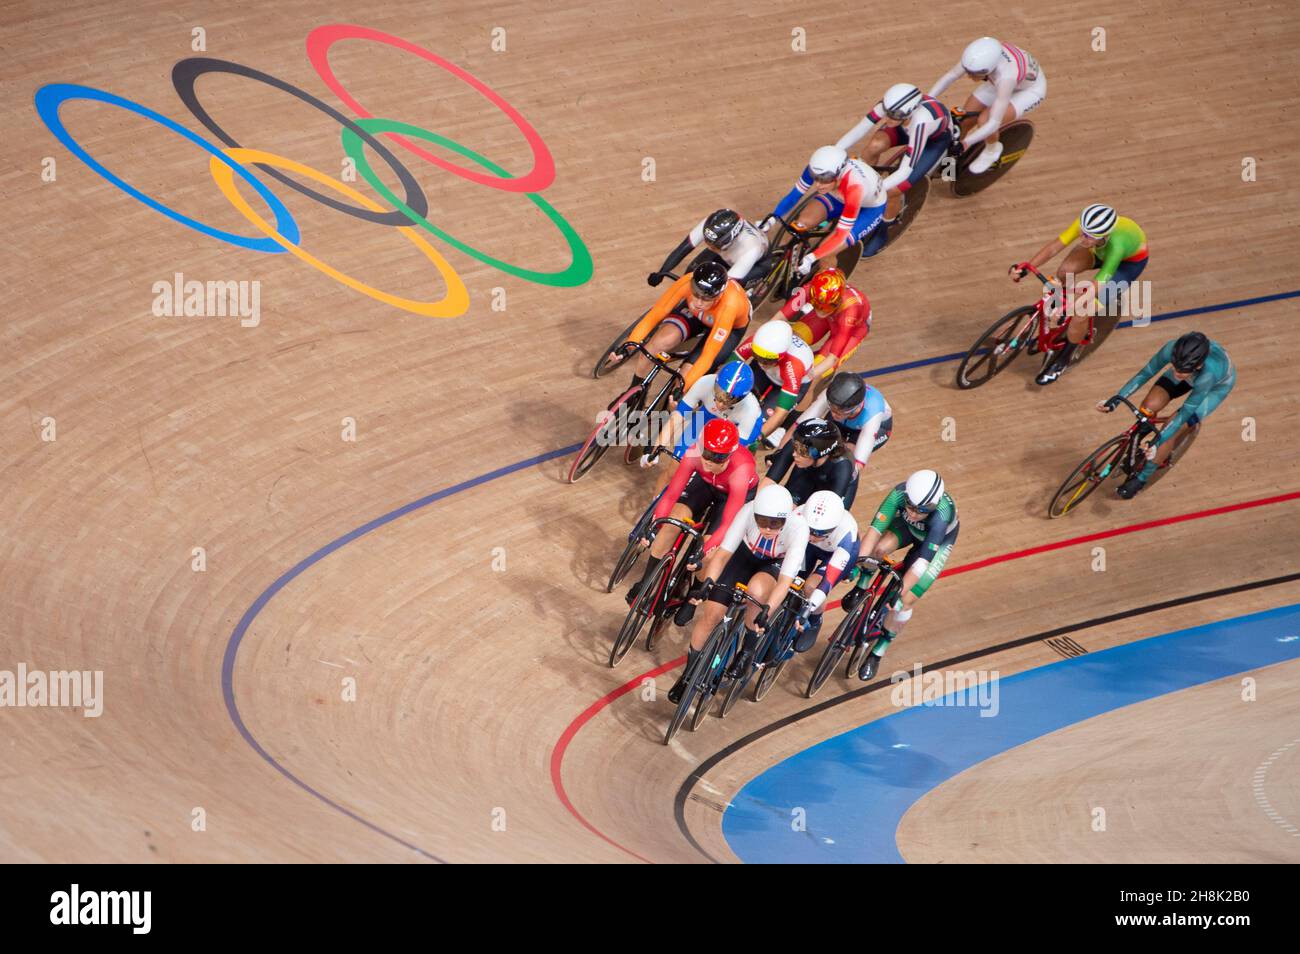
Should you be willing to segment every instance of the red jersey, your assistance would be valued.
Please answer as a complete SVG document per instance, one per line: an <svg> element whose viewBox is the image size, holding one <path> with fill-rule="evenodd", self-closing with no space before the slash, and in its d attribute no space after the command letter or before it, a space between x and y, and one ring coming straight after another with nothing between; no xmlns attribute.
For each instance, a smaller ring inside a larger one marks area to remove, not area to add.
<svg viewBox="0 0 1300 954"><path fill-rule="evenodd" d="M698 474L701 479L726 495L724 510L717 529L706 539L704 549L706 554L720 543L735 516L744 505L750 489L757 485L758 480L754 458L746 447L738 447L731 455L726 466L718 473L710 473L704 468L697 444L688 450L677 467L654 512L654 520L668 517L692 474Z"/></svg>
<svg viewBox="0 0 1300 954"><path fill-rule="evenodd" d="M812 332L812 339L809 343L814 345L829 332L830 338L817 353L818 358L828 354L844 357L857 348L869 333L872 314L868 299L862 291L846 284L834 311L825 315L815 310L802 318L798 317L800 311L809 301L809 282L796 289L780 312L780 317L792 322L801 321Z"/></svg>

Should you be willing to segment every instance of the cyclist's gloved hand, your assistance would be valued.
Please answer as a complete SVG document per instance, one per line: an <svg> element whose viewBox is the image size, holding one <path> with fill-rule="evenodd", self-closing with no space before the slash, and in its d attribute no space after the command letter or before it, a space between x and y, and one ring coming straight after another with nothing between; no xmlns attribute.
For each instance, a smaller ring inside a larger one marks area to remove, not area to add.
<svg viewBox="0 0 1300 954"><path fill-rule="evenodd" d="M761 633L766 630L769 620L767 607L763 607L759 612L756 618L754 627L756 631Z"/></svg>
<svg viewBox="0 0 1300 954"><path fill-rule="evenodd" d="M1012 265L1009 269L1009 273L1012 277L1014 281L1018 282L1025 277L1028 273L1030 266L1028 262L1021 262Z"/></svg>
<svg viewBox="0 0 1300 954"><path fill-rule="evenodd" d="M1122 403L1123 398L1118 394L1111 397L1098 406L1106 413L1112 412Z"/></svg>
<svg viewBox="0 0 1300 954"><path fill-rule="evenodd" d="M798 267L799 276L806 276L811 273L817 262L817 257L813 252L808 252L802 259Z"/></svg>
<svg viewBox="0 0 1300 954"><path fill-rule="evenodd" d="M712 589L713 584L713 580L706 580L696 584L688 594L688 598L692 604L697 604L707 598Z"/></svg>
<svg viewBox="0 0 1300 954"><path fill-rule="evenodd" d="M774 215L769 214L760 222L758 227L764 232L769 231L776 220Z"/></svg>
<svg viewBox="0 0 1300 954"><path fill-rule="evenodd" d="M661 284L664 278L663 274L659 272L653 272L647 278L647 284L652 287L656 287Z"/></svg>
<svg viewBox="0 0 1300 954"><path fill-rule="evenodd" d="M805 619L810 615L819 611L828 596L825 591L818 589L813 594L806 605L802 617Z"/></svg>
<svg viewBox="0 0 1300 954"><path fill-rule="evenodd" d="M657 465L660 454L664 448L658 446L647 453L640 456L640 466L643 468L649 468Z"/></svg>

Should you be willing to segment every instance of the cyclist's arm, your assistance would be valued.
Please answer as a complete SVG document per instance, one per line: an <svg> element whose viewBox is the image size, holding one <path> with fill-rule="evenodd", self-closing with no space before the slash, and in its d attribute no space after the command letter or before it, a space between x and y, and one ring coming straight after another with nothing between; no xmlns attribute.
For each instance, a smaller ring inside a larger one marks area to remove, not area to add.
<svg viewBox="0 0 1300 954"><path fill-rule="evenodd" d="M865 304L856 302L841 310L832 322L830 339L818 355L818 367L824 366L827 356L837 362L844 356L860 345L869 332L869 319L864 314Z"/></svg>
<svg viewBox="0 0 1300 954"><path fill-rule="evenodd" d="M659 268L659 272L664 273L671 272L686 256L697 244L689 236L672 250Z"/></svg>
<svg viewBox="0 0 1300 954"><path fill-rule="evenodd" d="M742 502L742 507L731 521L714 555L720 552L724 552L729 556L737 550L743 540L745 531L752 517L752 503L744 503L745 492L743 490L740 495Z"/></svg>
<svg viewBox="0 0 1300 954"><path fill-rule="evenodd" d="M1184 424L1198 423L1205 420L1222 402L1231 391L1233 385L1222 380L1199 395L1194 389L1163 429L1155 446L1159 446L1173 438Z"/></svg>
<svg viewBox="0 0 1300 954"><path fill-rule="evenodd" d="M837 141L836 146L847 152L862 139L870 135L881 118L880 114L883 108L883 103L879 103L859 122L847 132Z"/></svg>
<svg viewBox="0 0 1300 954"><path fill-rule="evenodd" d="M766 478L776 483L780 483L788 473L793 462L793 447L791 442L787 441L782 444L780 448L768 458L768 469L766 473Z"/></svg>
<svg viewBox="0 0 1300 954"><path fill-rule="evenodd" d="M691 474L696 470L699 457L685 457L676 467L667 487L661 496L654 512L654 519L658 520L669 516L672 509L684 489Z"/></svg>
<svg viewBox="0 0 1300 954"><path fill-rule="evenodd" d="M1125 256L1125 251L1118 241L1109 241L1106 246L1102 263L1094 279L1096 286L1100 287L1112 279L1115 273Z"/></svg>
<svg viewBox="0 0 1300 954"><path fill-rule="evenodd" d="M982 142L991 135L999 130L1011 101L1011 97L1015 84L1014 76L1008 75L997 81L995 100L989 111L989 119L982 125L973 131L965 138L964 145L968 148Z"/></svg>
<svg viewBox="0 0 1300 954"><path fill-rule="evenodd" d="M864 424L860 431L854 452L854 459L857 470L861 470L867 463L874 449L874 444L886 412L881 411L869 418Z"/></svg>
<svg viewBox="0 0 1300 954"><path fill-rule="evenodd" d="M782 561L777 582L767 601L769 616L777 611L787 594L804 561L809 534L807 526L801 519L793 516L789 519L797 519L798 523L792 530L789 546Z"/></svg>
<svg viewBox="0 0 1300 954"><path fill-rule="evenodd" d="M762 408L756 398L751 394L742 399L742 409L731 417L739 432L741 444L747 446L755 443L760 439L763 420Z"/></svg>
<svg viewBox="0 0 1300 954"><path fill-rule="evenodd" d="M784 218L797 203L802 196L812 187L811 173L806 167L795 185L777 205L772 214Z"/></svg>
<svg viewBox="0 0 1300 954"><path fill-rule="evenodd" d="M827 415L829 410L829 401L825 390L797 417L796 423L816 418L827 419Z"/></svg>
<svg viewBox="0 0 1300 954"><path fill-rule="evenodd" d="M858 536L846 533L840 540L826 565L821 582L818 589L828 594L832 588L836 585L846 569L856 563L860 552L861 541Z"/></svg>
<svg viewBox="0 0 1300 954"><path fill-rule="evenodd" d="M902 155L899 167L884 180L883 187L886 192L892 189L904 193L910 189L911 185L908 181L916 161L923 153L931 138L939 128L942 120L928 115L914 119L911 126L907 129L908 143Z"/></svg>
<svg viewBox="0 0 1300 954"><path fill-rule="evenodd" d="M904 488L895 486L881 503L870 525L872 531L874 531L877 539L887 530L897 515L905 496Z"/></svg>
<svg viewBox="0 0 1300 954"><path fill-rule="evenodd" d="M755 241L750 243L744 254L738 256L734 263L729 266L728 277L738 282L742 282L764 256L765 249L762 243Z"/></svg>
<svg viewBox="0 0 1300 954"><path fill-rule="evenodd" d="M841 458L823 465L823 467L832 469L829 484L823 488L831 491L843 498L851 485L856 473L856 469L852 460L848 458Z"/></svg>
<svg viewBox="0 0 1300 954"><path fill-rule="evenodd" d="M824 259L840 251L848 242L863 204L865 189L855 184L843 188L843 208L835 228L813 252L817 259Z"/></svg>
<svg viewBox="0 0 1300 954"><path fill-rule="evenodd" d="M938 97L958 79L962 76L964 71L959 60L952 68L935 82L927 94L931 97Z"/></svg>
<svg viewBox="0 0 1300 954"><path fill-rule="evenodd" d="M675 281L660 297L654 305L632 330L627 340L630 342L643 343L668 313L686 298L690 284L690 275L688 274Z"/></svg>
<svg viewBox="0 0 1300 954"><path fill-rule="evenodd" d="M703 376L711 371L713 364L744 311L748 309L748 300L737 286L729 286L724 292L724 298L716 307L713 326L699 356L685 376L684 386L688 391ZM739 298L733 297L733 291Z"/></svg>
<svg viewBox="0 0 1300 954"><path fill-rule="evenodd" d="M1120 390L1118 394L1123 397L1128 398L1148 381L1169 364L1172 358L1174 341L1172 339L1157 351L1142 369L1137 372Z"/></svg>
<svg viewBox="0 0 1300 954"><path fill-rule="evenodd" d="M749 486L757 478L751 457L749 460L733 464L728 475L726 503L718 527L705 542L705 552L722 542L728 533L736 516L745 504Z"/></svg>

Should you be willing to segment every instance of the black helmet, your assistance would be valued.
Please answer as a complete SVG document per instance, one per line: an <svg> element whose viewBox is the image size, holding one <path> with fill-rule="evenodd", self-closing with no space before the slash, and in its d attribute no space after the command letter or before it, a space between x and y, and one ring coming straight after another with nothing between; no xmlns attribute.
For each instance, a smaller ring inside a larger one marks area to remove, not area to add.
<svg viewBox="0 0 1300 954"><path fill-rule="evenodd" d="M1183 372L1198 371L1205 363L1210 351L1210 340L1201 332L1189 332L1176 340L1173 349L1171 362L1176 371Z"/></svg>
<svg viewBox="0 0 1300 954"><path fill-rule="evenodd" d="M711 246L721 249L725 249L731 245L742 229L742 219L735 211L728 209L719 209L706 218L703 230L704 241Z"/></svg>
<svg viewBox="0 0 1300 954"><path fill-rule="evenodd" d="M832 407L843 410L853 410L862 405L866 394L866 385L862 378L856 374L845 372L839 372L832 378L827 391L827 400Z"/></svg>
<svg viewBox="0 0 1300 954"><path fill-rule="evenodd" d="M820 418L814 418L799 423L796 427L793 438L796 443L806 448L813 459L819 459L835 451L840 443L840 433L835 424Z"/></svg>
<svg viewBox="0 0 1300 954"><path fill-rule="evenodd" d="M723 265L715 261L705 261L697 266L692 273L691 289L694 295L702 299L711 300L720 297L728 282L728 274Z"/></svg>

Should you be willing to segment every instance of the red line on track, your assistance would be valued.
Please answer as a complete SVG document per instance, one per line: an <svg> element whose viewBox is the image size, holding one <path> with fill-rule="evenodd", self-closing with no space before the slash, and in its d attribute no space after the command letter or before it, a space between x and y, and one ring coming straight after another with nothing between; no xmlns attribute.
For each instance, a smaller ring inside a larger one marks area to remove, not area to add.
<svg viewBox="0 0 1300 954"><path fill-rule="evenodd" d="M1133 524L986 558L946 570L944 575L955 575L1068 547L1198 519L1300 499L1300 490L1264 498ZM562 769L564 756L570 743L580 729L611 703L641 685L643 681L673 670L686 662L684 655L639 675L597 700L579 715L562 733L553 749L551 760L551 777L557 795L565 807L584 827L603 840L640 861L651 863L648 859L618 843L598 829L577 810L569 798L563 784ZM840 605L836 601L827 604L827 610Z"/></svg>

